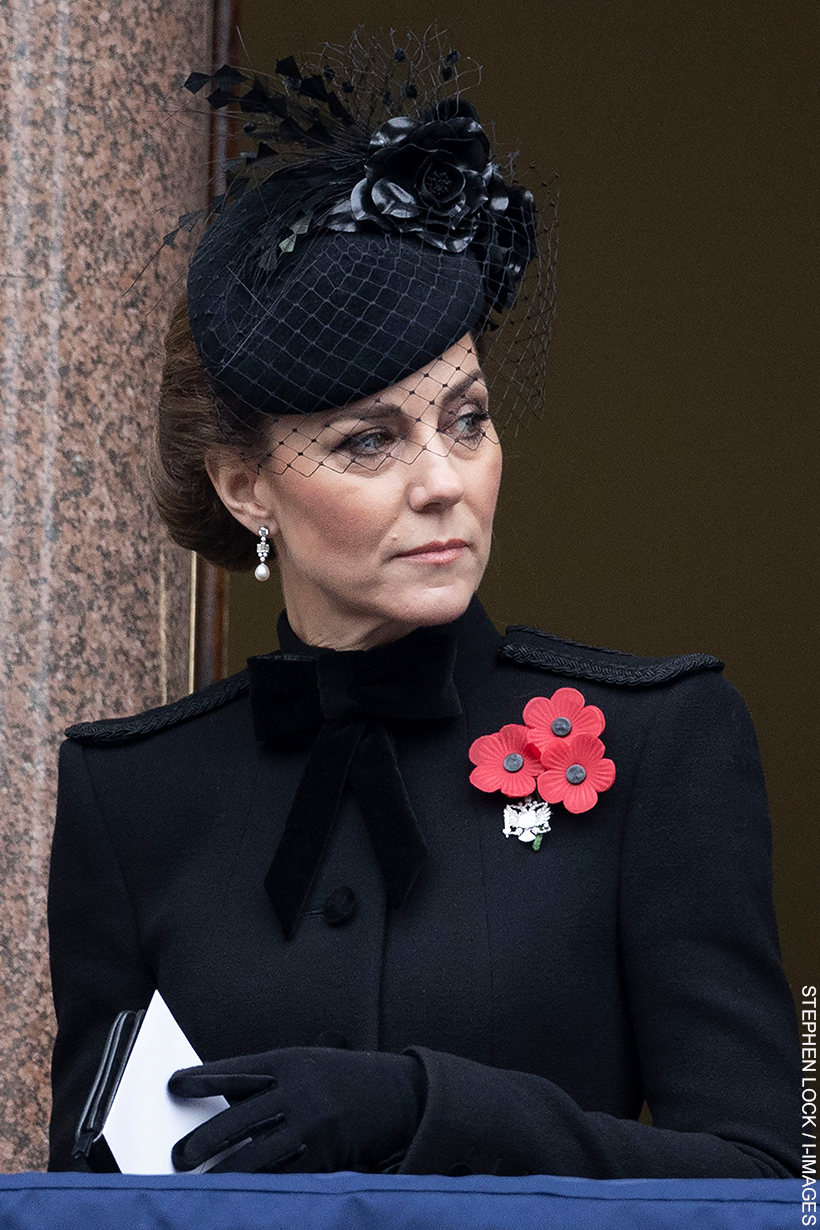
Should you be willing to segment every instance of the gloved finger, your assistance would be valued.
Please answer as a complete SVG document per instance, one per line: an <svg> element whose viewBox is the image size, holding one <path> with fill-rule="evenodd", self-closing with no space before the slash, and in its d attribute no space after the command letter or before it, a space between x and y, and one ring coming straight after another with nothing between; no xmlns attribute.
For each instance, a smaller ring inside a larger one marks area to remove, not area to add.
<svg viewBox="0 0 820 1230"><path fill-rule="evenodd" d="M184 1171L192 1169L227 1149L249 1138L253 1140L274 1133L284 1122L284 1115L278 1107L269 1108L257 1107L255 1114L248 1114L248 1103L244 1102L220 1112L176 1142L172 1150L172 1162L176 1169Z"/></svg>
<svg viewBox="0 0 820 1230"><path fill-rule="evenodd" d="M210 1169L208 1173L275 1173L300 1168L291 1164L309 1156L305 1144L294 1144L288 1132L280 1138L268 1136L249 1142L246 1146L237 1149ZM310 1168L306 1165L301 1168L306 1171Z"/></svg>
<svg viewBox="0 0 820 1230"><path fill-rule="evenodd" d="M203 1066L179 1070L173 1073L168 1082L168 1089L174 1096L195 1098L222 1095L229 1100L245 1098L272 1089L278 1083L272 1076L253 1072L241 1073L230 1073L207 1070Z"/></svg>
<svg viewBox="0 0 820 1230"><path fill-rule="evenodd" d="M265 1168L268 1172L287 1173L317 1173L334 1168L317 1160L316 1153L303 1143L289 1155L279 1159L276 1165Z"/></svg>

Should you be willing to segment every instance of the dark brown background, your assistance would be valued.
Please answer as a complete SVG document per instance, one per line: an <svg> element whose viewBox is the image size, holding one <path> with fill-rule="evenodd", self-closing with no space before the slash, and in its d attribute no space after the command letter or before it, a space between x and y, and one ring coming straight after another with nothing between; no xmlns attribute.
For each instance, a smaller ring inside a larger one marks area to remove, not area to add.
<svg viewBox="0 0 820 1230"><path fill-rule="evenodd" d="M506 473L493 558L480 594L497 625L526 621L579 640L653 655L702 650L721 655L756 719L772 802L777 900L786 965L794 990L817 978L815 793L818 789L816 586L817 396L817 123L818 5L810 3L525 0L514 5L321 1L283 8L266 0L242 0L242 31L252 63L271 70L276 56L317 51L325 40L346 42L353 26L420 30L437 21L455 47L484 64L484 82L472 97L484 117L494 119L500 149L519 147L546 178L557 171L561 185L558 318L543 420L506 447ZM279 588L238 576L231 580L229 669L240 669L247 654L273 648Z"/></svg>

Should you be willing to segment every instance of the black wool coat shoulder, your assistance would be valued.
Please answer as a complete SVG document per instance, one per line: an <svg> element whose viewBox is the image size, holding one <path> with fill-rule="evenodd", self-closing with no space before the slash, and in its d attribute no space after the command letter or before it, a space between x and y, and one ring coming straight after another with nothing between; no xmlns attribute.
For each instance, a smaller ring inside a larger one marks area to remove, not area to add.
<svg viewBox="0 0 820 1230"><path fill-rule="evenodd" d="M49 899L52 971L58 1030L53 1063L52 1169L70 1168L73 1137L109 1028L120 1009L145 1007L157 987L204 1061L290 1046L343 1043L357 1049L412 1050L427 1071L424 1115L401 1168L407 1173L553 1173L601 1178L790 1176L799 1172L797 1025L782 967L771 898L770 835L762 774L752 725L742 701L711 657L644 659L578 645L520 626L499 636L476 601L452 627L458 639L454 678L462 712L431 721L397 719L387 724L404 784L427 847L427 858L401 908L391 907L355 793L348 787L294 936L287 940L263 884L311 748L303 742L257 739L248 671L158 711L74 727L63 747ZM606 755L616 764L616 780L591 809L576 816L556 803L539 850L503 833L505 797L471 785L468 751L475 738L521 722L525 703L569 685L604 712ZM646 1099L654 1126L636 1122Z"/></svg>

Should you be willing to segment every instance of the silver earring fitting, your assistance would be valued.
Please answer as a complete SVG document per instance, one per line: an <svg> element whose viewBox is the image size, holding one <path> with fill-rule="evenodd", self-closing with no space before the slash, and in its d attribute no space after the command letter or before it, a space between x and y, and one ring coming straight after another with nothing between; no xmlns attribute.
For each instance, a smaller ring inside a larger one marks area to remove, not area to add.
<svg viewBox="0 0 820 1230"><path fill-rule="evenodd" d="M262 581L266 581L270 576L270 570L266 563L266 560L270 551L270 547L267 541L269 530L267 526L260 526L258 532L260 540L256 547L257 554L260 561L255 570L254 575L257 580Z"/></svg>

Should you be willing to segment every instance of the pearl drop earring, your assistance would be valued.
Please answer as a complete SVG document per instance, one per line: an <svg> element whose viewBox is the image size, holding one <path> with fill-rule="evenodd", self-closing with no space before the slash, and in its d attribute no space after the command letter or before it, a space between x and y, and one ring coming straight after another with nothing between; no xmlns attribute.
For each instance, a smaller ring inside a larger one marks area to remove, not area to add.
<svg viewBox="0 0 820 1230"><path fill-rule="evenodd" d="M260 526L258 532L260 540L256 547L257 554L260 561L255 570L254 575L257 580L262 581L269 579L270 575L270 570L265 561L270 553L270 547L267 541L269 530L267 526Z"/></svg>

